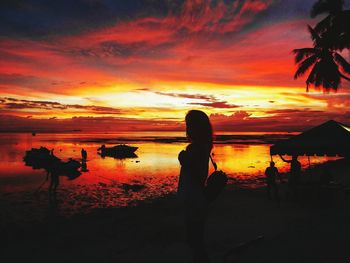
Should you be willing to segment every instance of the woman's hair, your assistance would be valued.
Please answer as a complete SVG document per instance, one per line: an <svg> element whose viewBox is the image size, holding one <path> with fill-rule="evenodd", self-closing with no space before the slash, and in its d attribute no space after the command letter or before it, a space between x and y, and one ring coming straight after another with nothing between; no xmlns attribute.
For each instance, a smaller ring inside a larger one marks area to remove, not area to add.
<svg viewBox="0 0 350 263"><path fill-rule="evenodd" d="M212 147L213 139L213 134L212 127L210 121L208 117L203 111L195 110L190 110L187 114L185 118L186 124L186 130L187 136L190 141L195 143L206 144L211 148Z"/></svg>

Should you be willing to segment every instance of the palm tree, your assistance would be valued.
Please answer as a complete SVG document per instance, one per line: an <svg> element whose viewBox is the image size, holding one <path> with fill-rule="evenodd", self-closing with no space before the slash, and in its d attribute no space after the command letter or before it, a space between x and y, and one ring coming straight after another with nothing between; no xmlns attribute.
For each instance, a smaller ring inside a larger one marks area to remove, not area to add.
<svg viewBox="0 0 350 263"><path fill-rule="evenodd" d="M342 79L350 80L350 78L343 74L350 74L350 64L338 53L328 45L328 40L324 38L310 26L308 27L313 43L313 48L302 48L293 50L295 57L295 61L298 66L298 68L294 76L295 80L310 71L309 75L306 81L306 89L309 90L310 84L313 84L316 88L322 86L325 91L333 90L336 91L340 84Z"/></svg>
<svg viewBox="0 0 350 263"><path fill-rule="evenodd" d="M344 4L344 0L318 0L313 6L311 12L311 17L316 17L316 16L324 13L328 13L331 15L335 15L342 11L343 9Z"/></svg>
<svg viewBox="0 0 350 263"><path fill-rule="evenodd" d="M318 15L326 13L328 15L315 26L315 30L325 41L330 48L341 50L345 48L350 48L350 10L343 10L344 4L344 0L318 0L313 6L311 12L311 17L315 17Z"/></svg>

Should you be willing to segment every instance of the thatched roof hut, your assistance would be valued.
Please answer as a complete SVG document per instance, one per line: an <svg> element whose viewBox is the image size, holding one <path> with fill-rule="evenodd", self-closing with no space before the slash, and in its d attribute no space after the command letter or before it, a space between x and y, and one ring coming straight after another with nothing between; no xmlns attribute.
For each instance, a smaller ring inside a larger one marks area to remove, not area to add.
<svg viewBox="0 0 350 263"><path fill-rule="evenodd" d="M270 147L270 154L273 155L279 154L281 155L288 154L286 155L311 156L315 155L320 156L328 155L329 156L339 156L346 157L350 156L350 127L333 120L329 121L284 141L279 142Z"/></svg>

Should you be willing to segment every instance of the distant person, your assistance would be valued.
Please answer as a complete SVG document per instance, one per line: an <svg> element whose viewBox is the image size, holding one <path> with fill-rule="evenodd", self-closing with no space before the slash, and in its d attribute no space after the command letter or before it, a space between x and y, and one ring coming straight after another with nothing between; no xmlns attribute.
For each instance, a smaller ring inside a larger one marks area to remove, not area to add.
<svg viewBox="0 0 350 263"><path fill-rule="evenodd" d="M87 152L83 147L81 151L82 160L83 162L87 160Z"/></svg>
<svg viewBox="0 0 350 263"><path fill-rule="evenodd" d="M88 172L89 171L87 167L87 163L86 160L82 160L81 167L81 172Z"/></svg>
<svg viewBox="0 0 350 263"><path fill-rule="evenodd" d="M278 177L281 183L281 178L277 168L276 169L275 164L272 160L270 163L270 166L266 168L265 172L267 187L267 194L269 199L274 199L279 200L279 193L277 184L276 179ZM273 194L272 192L273 190Z"/></svg>
<svg viewBox="0 0 350 263"><path fill-rule="evenodd" d="M187 240L191 250L193 257L195 263L206 263L210 262L204 239L204 230L207 214L208 203L204 195L205 182L208 175L208 163L213 141L212 140L213 134L211 124L208 117L204 112L196 110L192 110L187 113L185 120L186 122L186 129L187 137L190 143L185 150L180 152L178 158L181 165L178 192L179 196L184 204L185 224L186 228Z"/></svg>
<svg viewBox="0 0 350 263"><path fill-rule="evenodd" d="M298 160L298 155L293 155L291 160L287 160L285 159L280 155L279 155L282 160L287 163L290 163L290 173L288 179L288 193L289 195L293 195L293 198L297 198L297 188L300 180L301 172L301 165L299 161Z"/></svg>

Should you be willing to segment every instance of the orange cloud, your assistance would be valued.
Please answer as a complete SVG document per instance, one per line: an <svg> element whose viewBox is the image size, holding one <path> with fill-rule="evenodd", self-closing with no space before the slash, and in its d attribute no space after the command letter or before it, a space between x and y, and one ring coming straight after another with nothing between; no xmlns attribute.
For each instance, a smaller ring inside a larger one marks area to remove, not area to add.
<svg viewBox="0 0 350 263"><path fill-rule="evenodd" d="M292 49L311 45L306 26L310 21L302 18L271 20L264 17L271 6L275 4L273 0L218 1L214 6L203 0L187 0L178 12L172 11L164 16L142 16L132 19L124 20L71 35L63 34L41 39L32 40L3 37L0 41L0 96L16 98L22 102L6 102L0 110L2 114L25 116L42 117L58 117L53 123L75 116L96 116L126 118L133 123L135 118L152 120L157 116L165 121L169 121L169 116L179 121L190 107L194 107L206 110L214 115L219 127L226 129L234 128L228 122L243 121L252 129L256 129L258 124L267 129L282 127L289 127L286 121L319 119L315 112L319 111L327 117L337 118L347 110L349 103L349 91L345 85L342 89L344 96L328 96L324 98L302 94L304 84L302 80L293 80L294 67ZM288 108L298 111L297 118L293 117L294 112L287 112ZM41 101L47 101L54 104L37 105ZM62 109L53 107L57 102ZM302 116L301 111L306 113L307 119ZM142 122L139 127L146 128Z"/></svg>

